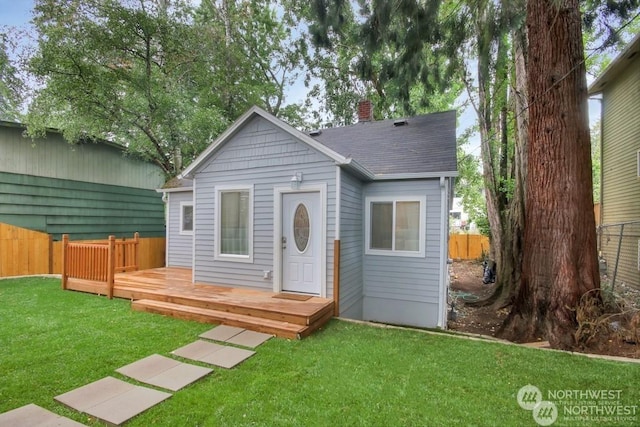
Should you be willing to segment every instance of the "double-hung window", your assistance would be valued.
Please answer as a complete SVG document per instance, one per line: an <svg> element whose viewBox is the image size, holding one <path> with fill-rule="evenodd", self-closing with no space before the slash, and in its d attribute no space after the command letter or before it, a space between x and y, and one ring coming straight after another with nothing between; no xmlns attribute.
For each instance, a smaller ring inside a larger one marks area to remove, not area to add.
<svg viewBox="0 0 640 427"><path fill-rule="evenodd" d="M418 257L425 257L425 221L426 197L367 197L365 213L366 217L366 232L365 236L366 254L375 255L409 256Z"/></svg>
<svg viewBox="0 0 640 427"><path fill-rule="evenodd" d="M181 202L180 207L180 235L192 235L194 227L193 216L193 202Z"/></svg>
<svg viewBox="0 0 640 427"><path fill-rule="evenodd" d="M253 186L217 186L216 191L216 248L215 253L216 259L244 262L253 262Z"/></svg>

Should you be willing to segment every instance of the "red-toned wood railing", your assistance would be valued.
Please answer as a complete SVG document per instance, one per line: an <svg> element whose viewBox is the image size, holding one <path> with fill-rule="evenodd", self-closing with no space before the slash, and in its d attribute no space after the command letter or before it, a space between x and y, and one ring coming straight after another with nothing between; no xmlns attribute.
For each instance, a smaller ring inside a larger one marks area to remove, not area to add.
<svg viewBox="0 0 640 427"><path fill-rule="evenodd" d="M67 289L68 278L74 278L97 282L106 284L108 297L112 299L115 273L133 271L138 270L138 255L139 233L135 232L133 240L116 241L115 236L109 236L107 241L89 243L85 242L70 242L67 234L63 235L62 289Z"/></svg>

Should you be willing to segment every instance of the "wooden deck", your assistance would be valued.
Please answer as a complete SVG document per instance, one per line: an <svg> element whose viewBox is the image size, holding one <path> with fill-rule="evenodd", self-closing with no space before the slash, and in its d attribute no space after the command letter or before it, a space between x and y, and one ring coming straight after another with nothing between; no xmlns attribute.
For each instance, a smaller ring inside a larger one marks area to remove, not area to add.
<svg viewBox="0 0 640 427"><path fill-rule="evenodd" d="M313 297L305 301L278 298L277 293L212 285L191 283L192 270L184 268L160 268L115 274L113 296L132 300L132 309L208 323L224 324L272 334L281 337L297 339L307 336L328 322L333 315L333 301L329 299ZM66 289L107 295L106 285L86 280L69 278Z"/></svg>

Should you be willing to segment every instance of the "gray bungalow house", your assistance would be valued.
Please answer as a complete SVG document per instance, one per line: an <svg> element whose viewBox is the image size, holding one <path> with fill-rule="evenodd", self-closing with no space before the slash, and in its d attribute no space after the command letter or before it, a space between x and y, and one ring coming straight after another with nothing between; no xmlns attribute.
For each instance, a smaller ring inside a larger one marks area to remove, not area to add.
<svg viewBox="0 0 640 427"><path fill-rule="evenodd" d="M194 282L318 296L335 299L339 315L350 318L424 327L446 327L448 221L454 178L457 174L455 126L456 114L450 111L397 120L371 121L371 103L359 105L360 122L354 125L302 133L256 106L251 108L201 154L169 188L161 189L168 204L167 267L192 267Z"/></svg>

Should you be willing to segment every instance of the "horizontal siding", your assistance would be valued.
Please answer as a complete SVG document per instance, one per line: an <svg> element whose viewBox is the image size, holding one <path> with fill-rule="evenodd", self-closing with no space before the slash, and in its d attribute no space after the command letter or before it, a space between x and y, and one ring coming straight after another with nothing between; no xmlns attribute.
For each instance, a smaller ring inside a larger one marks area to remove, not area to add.
<svg viewBox="0 0 640 427"><path fill-rule="evenodd" d="M602 147L602 225L640 220L640 180L637 176L637 152L640 148L640 56L629 65L627 70L607 85L603 94ZM640 279L637 265L638 251L637 243L633 235L634 231L627 227L624 234L630 233L622 243L617 279L640 288ZM602 239L601 249L612 274L617 252L617 244L611 245L614 239ZM619 227L604 229L609 234L619 232Z"/></svg>
<svg viewBox="0 0 640 427"><path fill-rule="evenodd" d="M164 237L164 205L160 194L153 190L89 183L0 172L0 222L44 232L52 234L55 240L68 233L73 240L94 239L102 239L111 234L121 237L130 237L136 230L143 237Z"/></svg>
<svg viewBox="0 0 640 427"><path fill-rule="evenodd" d="M369 183L365 187L365 196L426 196L426 228L424 236L426 240L426 254L425 258L392 256L364 255L364 315L367 320L384 321L385 313L381 313L379 300L389 300L389 307L397 305L395 301L406 301L412 304L423 303L426 310L438 306L440 279L440 239L441 199L439 180L382 182ZM391 322L395 318L393 313L389 310L388 315Z"/></svg>
<svg viewBox="0 0 640 427"><path fill-rule="evenodd" d="M622 283L633 286L637 288L640 281L640 272L638 267L640 255L638 250L640 245L640 224L627 224L624 229L624 233L620 247L620 258L618 262L616 277L616 288ZM607 264L607 273L610 279L612 279L616 268L616 261L618 246L620 239L620 226L608 227L601 230L601 250Z"/></svg>
<svg viewBox="0 0 640 427"><path fill-rule="evenodd" d="M180 234L181 222L181 202L192 202L193 198L192 192L175 192L169 194L169 198L167 207L168 211L167 229L168 245L167 263L169 267L185 267L192 268L193 264L193 235L186 235Z"/></svg>
<svg viewBox="0 0 640 427"><path fill-rule="evenodd" d="M68 180L137 188L152 189L160 188L164 181L164 175L159 167L151 163L126 156L120 148L101 143L68 144L59 133L48 132L46 138L31 139L23 137L23 128L0 126L0 171L10 173L53 178Z"/></svg>
<svg viewBox="0 0 640 427"><path fill-rule="evenodd" d="M274 219L274 187L289 187L292 174L303 171L303 185L327 183L326 242L326 259L327 297L332 298L333 268L333 241L335 233L335 164L325 156L296 140L290 135L278 129L263 119L257 117L248 123L195 173L196 227L195 252L195 280L199 282L262 289L273 289L273 281L263 279L264 271L274 271L273 245L275 224ZM215 248L215 185L243 185L254 184L253 201L254 212L253 223L253 263L243 263L214 260Z"/></svg>
<svg viewBox="0 0 640 427"><path fill-rule="evenodd" d="M363 260L364 240L363 233L364 227L363 220L364 216L362 190L363 186L361 182L344 171L341 171L340 238L341 242L340 277L340 316L362 319L363 279Z"/></svg>

